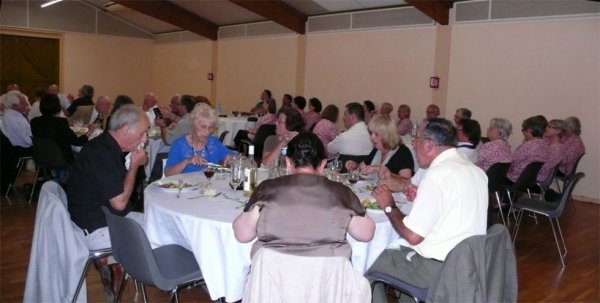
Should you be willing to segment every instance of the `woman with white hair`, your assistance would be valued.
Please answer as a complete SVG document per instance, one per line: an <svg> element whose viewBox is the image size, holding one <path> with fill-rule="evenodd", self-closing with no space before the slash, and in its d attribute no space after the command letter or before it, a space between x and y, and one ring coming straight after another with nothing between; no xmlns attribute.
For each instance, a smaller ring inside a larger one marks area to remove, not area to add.
<svg viewBox="0 0 600 303"><path fill-rule="evenodd" d="M509 144L507 141L512 132L512 126L511 122L503 118L491 118L487 133L489 141L481 145L480 146L477 152L477 160L476 165L485 171L494 164L499 162L502 163L511 163L511 149Z"/></svg>
<svg viewBox="0 0 600 303"><path fill-rule="evenodd" d="M214 109L204 103L198 103L191 114L192 128L191 133L178 138L172 144L165 167L165 175L168 176L183 173L202 171L207 163L227 163L231 157L235 154L235 151L230 150L220 142L218 138L212 135L217 128L218 124L218 116Z"/></svg>
<svg viewBox="0 0 600 303"><path fill-rule="evenodd" d="M562 141L565 146L565 156L563 161L559 167L559 172L565 175L570 173L574 166L578 158L585 153L585 146L580 137L581 133L581 121L576 117L572 116L564 119L566 130L563 136Z"/></svg>

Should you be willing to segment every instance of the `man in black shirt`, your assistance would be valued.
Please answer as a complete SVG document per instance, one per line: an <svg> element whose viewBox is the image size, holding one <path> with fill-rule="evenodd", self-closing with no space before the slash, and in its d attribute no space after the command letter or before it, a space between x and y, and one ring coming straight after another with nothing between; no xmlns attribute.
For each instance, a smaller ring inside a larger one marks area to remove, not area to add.
<svg viewBox="0 0 600 303"><path fill-rule="evenodd" d="M137 221L143 222L143 214L129 211L131 207L129 202L132 192L137 171L147 160L143 146L147 139L147 131L149 127L149 121L142 110L133 105L127 105L122 107L113 114L110 123L110 129L86 144L78 156L71 170L67 188L68 207L72 220L84 231L87 245L89 249L99 249L111 246L106 219L100 207L105 206L114 214L131 217ZM126 161L123 152L129 152L130 159Z"/></svg>

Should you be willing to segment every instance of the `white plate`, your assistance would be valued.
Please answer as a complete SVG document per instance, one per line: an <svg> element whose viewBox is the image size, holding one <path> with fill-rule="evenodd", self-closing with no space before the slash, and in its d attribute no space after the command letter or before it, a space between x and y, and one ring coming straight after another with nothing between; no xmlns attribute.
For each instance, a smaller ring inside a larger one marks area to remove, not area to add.
<svg viewBox="0 0 600 303"><path fill-rule="evenodd" d="M366 208L367 213L375 213L380 214L384 213L384 210L382 209L376 209Z"/></svg>
<svg viewBox="0 0 600 303"><path fill-rule="evenodd" d="M170 180L159 180L155 182L154 181L153 186L157 189L165 192L169 192L176 193L180 190L176 187L172 188L166 188L161 186L167 184L171 183L176 185L178 184L176 181L174 182ZM199 188L201 184L194 184L189 187L185 187L181 188L181 192L187 192L195 190ZM184 185L186 182L184 180ZM190 184L188 181L187 183Z"/></svg>

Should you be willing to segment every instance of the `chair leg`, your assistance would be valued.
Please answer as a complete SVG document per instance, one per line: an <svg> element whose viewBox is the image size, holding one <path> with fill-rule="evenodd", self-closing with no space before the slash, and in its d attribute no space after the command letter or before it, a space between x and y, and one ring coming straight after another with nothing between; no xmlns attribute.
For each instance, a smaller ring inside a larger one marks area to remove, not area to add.
<svg viewBox="0 0 600 303"><path fill-rule="evenodd" d="M523 209L519 210L517 217L515 220L515 225L513 233L513 246L514 248L519 229L523 214Z"/></svg>
<svg viewBox="0 0 600 303"><path fill-rule="evenodd" d="M31 204L32 198L35 192L36 187L38 180L40 169L44 169L39 166L36 168L36 172L34 181L29 198L28 203Z"/></svg>
<svg viewBox="0 0 600 303"><path fill-rule="evenodd" d="M564 252L561 250L557 235L552 218L549 218L554 237L557 248L561 261L562 267L565 268L564 257L566 257L567 251L566 244L565 244L563 235L560 226L558 219L559 218L556 218L556 222L558 230L559 235L563 246Z"/></svg>
<svg viewBox="0 0 600 303"><path fill-rule="evenodd" d="M71 302L74 303L76 302L81 288L85 279L87 271L89 267L89 265L92 259L93 258L89 257L88 258L82 272L79 282L74 294L73 298Z"/></svg>
<svg viewBox="0 0 600 303"><path fill-rule="evenodd" d="M496 190L495 195L498 206L498 209L503 223L506 227L507 225L507 223L504 216L501 203L501 200L499 196L499 194Z"/></svg>
<svg viewBox="0 0 600 303"><path fill-rule="evenodd" d="M508 213L508 217L510 217L511 212L516 222L517 218L513 210L514 203L513 202L513 196L512 196L510 191L507 188L506 192L509 199L510 207ZM515 198L516 196L516 191L515 193Z"/></svg>
<svg viewBox="0 0 600 303"><path fill-rule="evenodd" d="M121 294L125 287L125 285L127 281L127 274L124 272L123 271L119 287L117 290L117 292L114 297L113 302L113 303L117 303L119 300Z"/></svg>
<svg viewBox="0 0 600 303"><path fill-rule="evenodd" d="M11 189L15 190L14 185L16 180L20 174L24 165L25 161L23 158L19 158L16 167L17 169L17 173L14 178L9 184L9 185L5 194L7 197Z"/></svg>
<svg viewBox="0 0 600 303"><path fill-rule="evenodd" d="M140 282L140 283L142 294L143 299L144 303L148 303L147 296L145 288L145 285L144 284Z"/></svg>

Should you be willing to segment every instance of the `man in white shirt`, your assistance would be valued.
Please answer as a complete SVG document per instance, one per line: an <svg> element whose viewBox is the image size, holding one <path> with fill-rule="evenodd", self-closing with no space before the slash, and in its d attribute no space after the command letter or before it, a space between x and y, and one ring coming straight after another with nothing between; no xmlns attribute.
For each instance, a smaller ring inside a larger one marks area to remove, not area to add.
<svg viewBox="0 0 600 303"><path fill-rule="evenodd" d="M456 122L457 137L458 141L457 146L457 151L467 159L473 163L477 163L477 150L476 148L480 141L481 137L481 130L480 125L477 120L466 119L462 119Z"/></svg>
<svg viewBox="0 0 600 303"><path fill-rule="evenodd" d="M17 91L11 91L6 94L4 99L5 111L2 122L2 131L14 147L18 150L19 156L31 156L32 139L32 135L29 122L26 116L30 110L27 96Z"/></svg>
<svg viewBox="0 0 600 303"><path fill-rule="evenodd" d="M158 101L158 97L152 92L147 92L149 93L146 93L143 100L142 109L146 114L150 123L151 127L155 125L156 114L154 112L154 108L158 108L158 106L156 105Z"/></svg>
<svg viewBox="0 0 600 303"><path fill-rule="evenodd" d="M364 109L362 105L356 102L353 102L346 105L343 116L343 121L347 130L339 135L327 145L327 151L331 154L339 154L353 156L364 156L369 154L373 150L373 146L367 126L364 120Z"/></svg>
<svg viewBox="0 0 600 303"><path fill-rule="evenodd" d="M70 95L71 99L60 92L60 90L59 86L55 84L50 84L47 89L47 93L57 95L59 98L61 106L63 109L63 114L70 106L72 102L72 95L71 97Z"/></svg>
<svg viewBox="0 0 600 303"><path fill-rule="evenodd" d="M409 215L405 215L396 207L388 185L380 185L373 194L379 204L402 239L396 243L392 243L378 258L369 270L386 273L419 287L427 287L438 274L447 255L458 243L470 236L486 234L488 197L487 178L483 171L460 155L454 147L456 143L456 132L450 121L443 119L433 118L420 127L413 143L419 166L428 170L418 186L411 184L409 178L402 182L396 182L394 190L403 190L414 205ZM388 302L381 286L374 291L373 302Z"/></svg>

